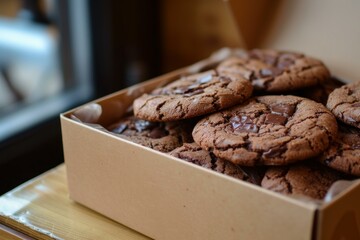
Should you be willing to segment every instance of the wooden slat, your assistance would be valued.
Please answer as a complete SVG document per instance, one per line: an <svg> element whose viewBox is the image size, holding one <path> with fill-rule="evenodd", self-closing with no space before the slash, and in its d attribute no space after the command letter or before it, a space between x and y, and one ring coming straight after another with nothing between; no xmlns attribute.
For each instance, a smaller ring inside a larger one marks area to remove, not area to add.
<svg viewBox="0 0 360 240"><path fill-rule="evenodd" d="M29 237L24 234L19 232L4 225L0 224L0 239L13 240L33 240L33 238Z"/></svg>
<svg viewBox="0 0 360 240"><path fill-rule="evenodd" d="M60 166L32 180L0 197L0 223L34 238L39 239L74 239L78 240L87 239L149 239L149 238L107 218L85 207L70 200L68 196L65 165Z"/></svg>

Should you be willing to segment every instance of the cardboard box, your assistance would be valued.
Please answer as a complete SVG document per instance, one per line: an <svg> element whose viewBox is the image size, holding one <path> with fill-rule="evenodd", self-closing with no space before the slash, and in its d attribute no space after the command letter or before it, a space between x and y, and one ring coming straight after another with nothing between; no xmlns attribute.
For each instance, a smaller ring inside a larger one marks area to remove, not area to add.
<svg viewBox="0 0 360 240"><path fill-rule="evenodd" d="M357 204L360 200L360 182L355 184L328 203L319 204L315 202L293 199L197 166L177 159L168 155L130 142L90 126L71 119L71 115L82 107L61 115L61 119L65 159L67 170L70 197L74 200L146 235L156 239L327 239L360 239L360 208ZM184 70L179 70L100 99L94 102L101 107L101 117L92 123L107 125L120 117L115 113L128 108L135 97L179 76Z"/></svg>
<svg viewBox="0 0 360 240"><path fill-rule="evenodd" d="M253 240L286 239L298 240L319 239L328 240L347 239L360 239L360 182L355 182L329 202L304 201L279 194L258 187L177 159L166 154L152 150L122 139L86 124L71 119L71 115L84 108L77 108L61 115L62 133L70 196L74 200L154 239L249 239ZM176 78L186 70L180 69L152 80L115 93L87 105L89 107L98 107L98 114L87 120L94 124L106 125L118 119L128 108L136 97ZM319 56L323 60L331 59L332 54L325 51L315 54L308 50L308 46L312 47L315 43L299 42L285 26L283 32L276 29L277 35L270 34L266 42L268 47L279 47L278 43L284 44L286 49L293 44L297 44L294 50L302 50L311 55ZM355 70L347 75L351 80L357 74ZM286 24L290 25L299 20L295 14L295 20L289 20ZM299 2L310 5L310 1L297 1L297 7L302 6ZM316 28L309 26L309 32L316 33ZM335 71L340 76L347 68ZM302 20L309 23L309 17Z"/></svg>

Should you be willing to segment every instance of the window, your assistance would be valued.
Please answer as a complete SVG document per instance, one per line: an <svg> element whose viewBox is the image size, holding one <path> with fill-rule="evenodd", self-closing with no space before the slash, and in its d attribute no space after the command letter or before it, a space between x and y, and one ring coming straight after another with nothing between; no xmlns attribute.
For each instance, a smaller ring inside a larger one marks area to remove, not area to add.
<svg viewBox="0 0 360 240"><path fill-rule="evenodd" d="M88 0L0 0L0 183L0 194L5 192L31 178L63 162L59 117L59 113L88 101L94 97L94 84L92 78L92 63L88 13Z"/></svg>
<svg viewBox="0 0 360 240"><path fill-rule="evenodd" d="M59 117L60 113L96 98L158 75L161 64L159 13L159 0L146 1L140 0L125 1L112 0L100 1L78 0L0 0L0 194L5 192L18 185L63 162L63 157Z"/></svg>
<svg viewBox="0 0 360 240"><path fill-rule="evenodd" d="M0 51L0 142L1 142L64 111L70 107L90 99L93 94L93 87L90 70L91 63L87 4L86 0L74 1L28 0L20 1L9 0L0 2Z"/></svg>

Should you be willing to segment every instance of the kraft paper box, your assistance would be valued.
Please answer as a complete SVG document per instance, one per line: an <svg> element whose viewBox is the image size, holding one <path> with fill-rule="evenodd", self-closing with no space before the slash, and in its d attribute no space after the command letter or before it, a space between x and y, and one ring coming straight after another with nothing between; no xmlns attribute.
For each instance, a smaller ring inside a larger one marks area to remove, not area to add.
<svg viewBox="0 0 360 240"><path fill-rule="evenodd" d="M360 239L360 206L360 182L354 182L329 202L304 201L268 191L259 187L197 166L177 159L168 155L119 138L100 129L97 124L105 126L116 120L125 113L134 98L180 76L185 70L179 70L118 92L61 115L62 133L70 196L74 200L154 239L321 239ZM82 112L89 108L94 108L96 114L85 119L92 124L85 124L74 119L74 115L81 118Z"/></svg>
<svg viewBox="0 0 360 240"><path fill-rule="evenodd" d="M99 128L119 119L127 110L135 97L175 79L187 70L181 69L107 96L61 115L61 120L65 160L67 170L70 198L108 217L155 239L232 239L267 240L272 239L311 240L347 240L360 239L360 182L339 182L339 188L346 188L329 201L309 201L284 196L180 160L170 156L119 138ZM276 14L266 32L258 31L266 36L257 44L261 47L296 50L324 60L334 74L348 81L360 79L358 63L359 44L350 44L359 42L360 34L349 27L360 21L356 9L350 2L359 6L359 2L351 1L342 4L340 9L333 1L282 1L283 6ZM82 117L82 112L90 108L94 111L93 115L86 115L85 124L72 116ZM342 33L333 31L334 27ZM239 3L231 0L231 4ZM332 51L327 50L333 46Z"/></svg>

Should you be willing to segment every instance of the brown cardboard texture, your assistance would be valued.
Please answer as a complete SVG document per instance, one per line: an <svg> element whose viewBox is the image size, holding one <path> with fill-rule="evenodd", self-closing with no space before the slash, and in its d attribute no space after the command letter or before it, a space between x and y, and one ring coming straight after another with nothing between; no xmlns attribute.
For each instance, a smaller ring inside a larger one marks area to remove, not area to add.
<svg viewBox="0 0 360 240"><path fill-rule="evenodd" d="M251 184L233 179L227 176L213 172L177 159L170 156L116 137L112 135L71 119L70 115L82 108L78 108L61 116L65 160L67 169L70 197L74 200L146 235L156 239L313 239L313 234L317 234L318 239L335 239L331 236L345 236L350 233L358 234L360 211L356 204L360 197L360 187L358 183L329 204L319 206L313 202L306 202L271 192ZM184 70L179 70L103 98L94 102L101 106L102 114L97 123L104 124L109 123L120 117L113 113L117 108L126 109L135 97L177 77Z"/></svg>
<svg viewBox="0 0 360 240"><path fill-rule="evenodd" d="M357 204L360 200L360 183L356 182L329 202L321 203L296 199L269 191L248 183L193 165L170 156L119 138L113 135L72 119L70 115L81 112L81 107L61 115L61 121L65 161L67 169L70 198L150 237L157 239L275 239L297 240L320 239L324 240L347 239L360 239L360 208ZM333 40L325 41L326 35L320 36L319 25L313 24L314 15L332 20L336 17L340 22L335 23L342 26L360 16L356 12L356 8L343 3L340 9L348 9L352 17L337 17L335 12L339 13L334 1L306 1L280 1L288 10L280 9L267 31L260 31L264 36L259 46L303 51L308 54L323 59L338 76L343 76L347 80L357 80L359 67L356 67L359 46L346 41L350 39L359 39L360 34L346 28L340 30L347 34L348 39L331 52L326 47L332 44ZM107 96L93 102L99 106L99 114L88 122L107 125L123 115L136 97L177 78L186 69L181 69ZM307 10L306 17L302 18L296 9ZM332 26L325 23L323 27L328 35ZM320 2L328 11L320 11ZM301 33L301 37L296 37L297 31ZM284 22L284 16L289 20ZM347 15L341 10L340 14Z"/></svg>

